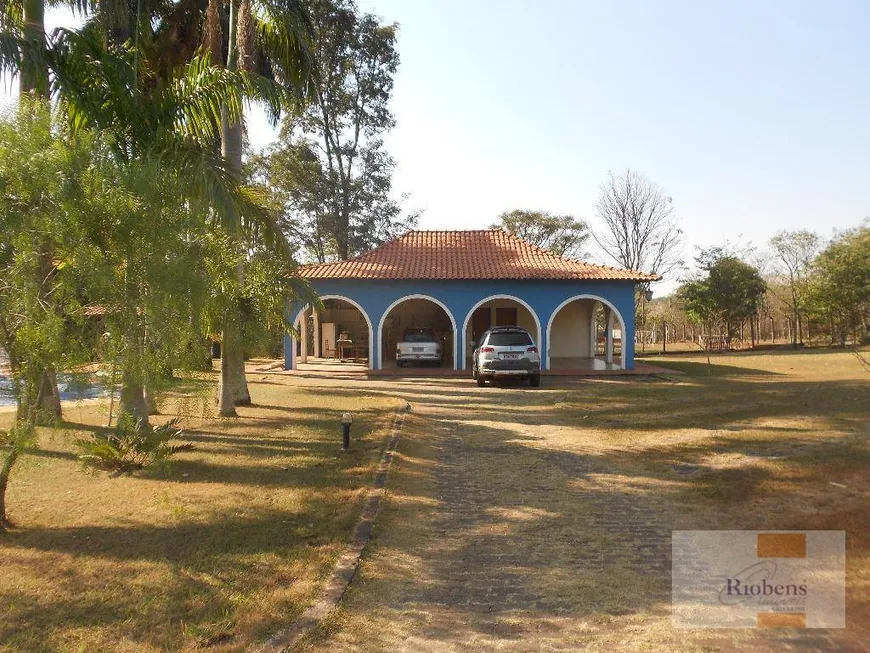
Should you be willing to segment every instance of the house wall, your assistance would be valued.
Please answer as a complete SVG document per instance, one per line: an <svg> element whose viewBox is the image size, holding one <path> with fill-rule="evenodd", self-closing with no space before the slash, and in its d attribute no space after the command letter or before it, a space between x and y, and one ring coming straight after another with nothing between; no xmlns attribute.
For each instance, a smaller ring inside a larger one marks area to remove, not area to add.
<svg viewBox="0 0 870 653"><path fill-rule="evenodd" d="M319 295L333 295L352 299L364 309L374 327L372 367L379 368L381 343L380 324L388 307L403 297L411 295L427 295L438 300L447 307L454 319L458 331L462 333L474 307L481 301L494 295L514 296L530 306L541 326L539 342L545 369L547 367L548 341L547 331L556 310L564 302L576 296L587 295L600 298L614 306L624 321L626 329L623 345L625 349L624 366L628 369L634 368L634 283L630 281L475 280L461 281L417 280L385 280L313 279L310 283ZM453 339L454 359L457 367L464 369L468 343L464 337ZM285 338L285 366L290 369L294 364L294 348L290 336ZM302 308L302 304L296 303L289 308L288 318L293 320ZM533 317L531 323L522 324L534 334L538 329ZM587 315L582 328L589 329L589 320ZM556 326L558 335L560 327L561 319Z"/></svg>
<svg viewBox="0 0 870 653"><path fill-rule="evenodd" d="M554 319L551 325L550 338L551 345L549 353L550 357L581 358L587 358L591 356L590 347L590 333L592 310L595 301L590 299L575 301L565 306Z"/></svg>

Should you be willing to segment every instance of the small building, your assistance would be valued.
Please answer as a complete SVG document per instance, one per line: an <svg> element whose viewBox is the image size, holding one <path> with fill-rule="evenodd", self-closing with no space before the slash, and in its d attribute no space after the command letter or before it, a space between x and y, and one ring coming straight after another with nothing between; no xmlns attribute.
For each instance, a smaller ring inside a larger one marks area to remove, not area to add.
<svg viewBox="0 0 870 653"><path fill-rule="evenodd" d="M535 339L541 353L543 370L634 369L635 284L657 280L659 276L564 258L498 229L466 231L413 231L361 255L345 261L302 266L298 274L308 280L322 301L322 307L292 305L289 313L299 337L285 335L285 367L292 370L312 357L355 359L375 370L395 366L395 345L408 327L432 327L439 333L444 353L443 366L457 370L469 369L473 342L491 326L516 325L526 328Z"/></svg>

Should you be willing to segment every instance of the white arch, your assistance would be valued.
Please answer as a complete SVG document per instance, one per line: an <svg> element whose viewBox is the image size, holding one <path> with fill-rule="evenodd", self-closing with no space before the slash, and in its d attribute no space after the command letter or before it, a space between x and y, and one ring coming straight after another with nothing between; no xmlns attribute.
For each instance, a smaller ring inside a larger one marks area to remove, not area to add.
<svg viewBox="0 0 870 653"><path fill-rule="evenodd" d="M569 298L562 302L551 314L547 326L547 369L550 369L551 362L550 357L551 342L550 339L552 323L559 312L567 305L575 301L586 299L598 301L610 308L612 312L616 314L620 322L622 343L621 346L620 369L626 369L626 341L627 333L624 319L620 312L613 303L602 297L597 295L585 294L580 294Z"/></svg>
<svg viewBox="0 0 870 653"><path fill-rule="evenodd" d="M399 298L392 303L383 313L380 320L378 328L379 358L379 368L383 370L383 347L382 336L383 326L386 318L395 307L407 300L418 299L426 300L436 304L443 309L450 319L453 331L453 370L458 369L456 352L457 334L456 322L452 313L444 303L432 296L421 294L410 294Z"/></svg>
<svg viewBox="0 0 870 653"><path fill-rule="evenodd" d="M461 336L461 367L458 369L465 369L466 359L466 346L465 335L467 331L468 325L475 311L484 304L490 301L501 299L513 300L528 310L532 317L536 325L537 331L537 338L536 343L539 348L542 347L541 338L542 333L539 319L536 313L528 303L516 296L505 294L492 295L480 300L469 310L464 321Z"/></svg>
<svg viewBox="0 0 870 653"><path fill-rule="evenodd" d="M367 313L359 303L348 297L340 295L330 294L332 295L323 295L318 298L322 301L333 299L347 302L359 310L365 319L368 327L369 335L369 351L368 358L370 370L373 366L373 328L372 323ZM292 369L296 369L297 364L296 357L296 345L298 340L294 334L291 339ZM294 327L299 322L304 311L308 310L312 304L305 304L296 315L293 322Z"/></svg>

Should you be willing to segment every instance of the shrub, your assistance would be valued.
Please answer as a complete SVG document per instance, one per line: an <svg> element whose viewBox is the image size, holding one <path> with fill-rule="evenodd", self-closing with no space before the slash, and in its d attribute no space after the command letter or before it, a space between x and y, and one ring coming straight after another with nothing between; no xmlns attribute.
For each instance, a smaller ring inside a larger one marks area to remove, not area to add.
<svg viewBox="0 0 870 653"><path fill-rule="evenodd" d="M175 454L194 448L191 443L170 444L171 440L178 438L184 431L179 427L180 419L176 418L158 426L151 426L142 420L138 421L126 414L120 420L114 432L94 434L90 439L79 439L75 441L81 452L79 458L86 466L119 474L127 473L164 462Z"/></svg>

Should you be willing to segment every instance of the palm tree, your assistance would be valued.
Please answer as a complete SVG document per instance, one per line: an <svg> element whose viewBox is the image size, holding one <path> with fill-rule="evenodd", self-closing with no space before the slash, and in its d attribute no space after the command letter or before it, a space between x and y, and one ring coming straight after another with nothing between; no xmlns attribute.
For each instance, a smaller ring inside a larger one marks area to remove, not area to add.
<svg viewBox="0 0 870 653"><path fill-rule="evenodd" d="M221 38L221 3L217 0L209 0L205 18L204 39L214 62L220 61L226 49L226 69L253 72L259 59L260 69L271 74L285 92L285 100L300 100L307 96L315 69L311 56L310 42L313 30L308 14L298 0L279 2L272 0L232 0L228 2L228 34L225 40ZM243 344L239 337L240 310L236 308L225 315L222 326L221 371L218 392L218 413L223 416L235 415L235 405L245 405L251 402L245 375ZM243 146L243 120L233 120L225 113L222 120L221 141L221 152L229 169L241 175ZM244 263L239 263L237 273L237 280L240 287L244 286ZM242 226L245 217L239 214L237 227Z"/></svg>
<svg viewBox="0 0 870 653"><path fill-rule="evenodd" d="M162 0L138 0L151 3L145 10L148 16L159 15L160 19L149 38L151 63L159 75L168 75L177 67L186 63L204 46L212 64L274 81L279 92L270 107L273 119L277 121L282 109L296 110L301 102L308 97L315 69L310 43L314 32L308 14L300 0L184 0L177 2ZM228 310L221 321L221 371L218 392L218 413L223 416L235 415L235 405L248 405L251 401L245 375L243 343L240 336L241 308L237 306ZM242 173L244 118L223 110L220 137L220 150L228 169L240 177ZM264 224L255 216L239 214L226 225L234 247L244 251L242 234L257 226L278 243L280 252L289 258L289 250L279 229L274 224ZM105 25L111 20L100 17L109 12L109 2L92 0L97 6L95 18ZM240 290L245 282L244 261L237 268L237 285Z"/></svg>
<svg viewBox="0 0 870 653"><path fill-rule="evenodd" d="M311 25L299 0L255 0L228 0L228 39L222 39L222 1L184 0L175 3L167 0L138 0L132 17L125 1L72 0L79 11L92 10L87 32L91 38L78 40L71 31L60 31L59 45L63 55L46 55L53 75L52 86L57 95L65 99L73 121L106 129L130 128L127 118L137 122L137 115L126 106L126 117L104 109L98 92L101 72L95 73L72 56L77 41L80 50L99 61L93 38L100 31L116 44L132 37L135 60L128 63L132 86L119 85L99 92L112 93L128 88L138 92L144 80L139 75L146 72L151 82L169 77L181 65L202 75L207 61L200 56L185 60L204 39L211 63L224 64L231 80L243 81L243 97L266 99L276 120L281 110L305 97L314 67L310 58ZM240 308L228 309L222 321L222 363L218 399L220 415L233 415L237 404L251 403L244 373L244 358L239 334ZM237 87L229 91L219 104L222 174L238 183L241 176L243 133L242 104ZM263 213L249 203L244 211L231 201L219 213L235 247L242 249L241 233L252 226L258 226L279 243L284 239L279 230ZM20 63L23 71L32 43L22 34L16 39L9 39L5 26L26 13L26 4L43 5L37 0L20 0L7 4L4 33L0 37L0 67L10 68L10 62ZM198 114L191 124L184 117L170 122L171 127L193 124L206 128L196 137L217 139L211 130L215 105L187 106ZM274 89L252 72L257 59L260 69L279 83ZM238 286L244 285L244 267L240 262L237 273ZM79 88L82 74L89 75L92 86ZM154 14L162 18L154 28ZM32 16L42 15L34 6ZM159 118L150 124L156 128ZM18 14L12 7L21 6Z"/></svg>
<svg viewBox="0 0 870 653"><path fill-rule="evenodd" d="M238 172L229 166L213 147L220 134L222 120L240 121L245 98L264 98L277 106L278 98L262 80L244 73L212 66L205 55L199 56L178 70L173 78L157 77L141 49L130 43L120 46L108 41L96 26L90 25L79 31L59 30L46 57L52 74L52 88L73 130L90 129L99 133L120 165L141 161L158 161L161 167L188 181L187 193L191 202L209 206L214 216L228 230L234 229L241 214L261 223L270 223L270 217L243 187ZM139 419L147 419L142 372L133 365L124 370L121 402L124 410ZM131 352L140 351L145 336L143 322L130 317L130 332L125 334ZM127 310L136 310L138 289L131 283L127 297Z"/></svg>

